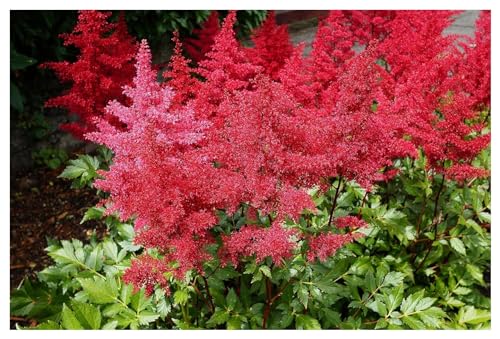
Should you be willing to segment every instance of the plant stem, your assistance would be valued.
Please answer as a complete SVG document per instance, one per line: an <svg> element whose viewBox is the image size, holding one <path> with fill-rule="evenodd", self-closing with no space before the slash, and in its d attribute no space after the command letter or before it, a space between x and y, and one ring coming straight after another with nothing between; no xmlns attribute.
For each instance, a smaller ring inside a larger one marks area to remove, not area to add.
<svg viewBox="0 0 500 339"><path fill-rule="evenodd" d="M196 284L195 280L192 284L193 287L198 296L203 300L209 310L212 314L214 313L214 309L212 304L211 304L207 298L206 299L196 285Z"/></svg>
<svg viewBox="0 0 500 339"><path fill-rule="evenodd" d="M262 328L265 329L267 328L267 322L269 315L272 302L272 298L271 296L272 292L272 288L271 283L268 277L267 276L265 281L266 285L266 302L263 317Z"/></svg>
<svg viewBox="0 0 500 339"><path fill-rule="evenodd" d="M211 294L209 290L209 287L208 282L206 277L202 276L202 278L204 281L204 283L207 295L208 302L209 302L211 306L210 308L212 312L213 313L215 309L213 301L213 296L212 298Z"/></svg>
<svg viewBox="0 0 500 339"><path fill-rule="evenodd" d="M363 198L360 208L359 207L358 217L361 217L363 207L364 207L368 193L368 191L366 191L363 197Z"/></svg>
<svg viewBox="0 0 500 339"><path fill-rule="evenodd" d="M435 240L436 240L437 236L438 220L436 219L438 210L438 206L440 195L444 186L444 176L443 176L436 196L433 215L433 220L432 225L434 228L434 240L431 242L429 242L426 254L425 254L423 259L420 263L418 267L416 268L415 272L418 272L423 266L425 261L429 255L432 250L432 245Z"/></svg>
<svg viewBox="0 0 500 339"><path fill-rule="evenodd" d="M338 184L336 190L330 213L328 225L328 227L331 227L331 225L333 218L334 211L336 207L338 197L342 181L342 177L340 175L339 177Z"/></svg>

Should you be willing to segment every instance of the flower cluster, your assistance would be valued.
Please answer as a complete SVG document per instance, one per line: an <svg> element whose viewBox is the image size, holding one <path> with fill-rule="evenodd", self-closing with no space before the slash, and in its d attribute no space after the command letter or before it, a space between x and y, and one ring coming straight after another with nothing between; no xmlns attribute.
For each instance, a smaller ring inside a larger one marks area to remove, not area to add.
<svg viewBox="0 0 500 339"><path fill-rule="evenodd" d="M124 102L125 98L122 93L122 87L130 82L134 73L133 61L137 48L133 38L128 34L124 16L120 15L118 23L109 23L111 12L87 11L80 11L77 23L72 33L60 35L66 46L72 45L79 49L80 53L76 61L72 62L65 61L44 63L42 67L52 69L61 81L70 83L71 87L60 96L49 99L46 103L46 107L59 107L67 110L69 114L76 116L79 120L61 125L61 128L69 132L75 137L83 139L83 134L95 131L95 118L100 117L119 127L118 122L114 116L106 114L105 107L110 100L119 100Z"/></svg>
<svg viewBox="0 0 500 339"><path fill-rule="evenodd" d="M361 234L352 231L367 224L355 216L337 218L333 221L341 233L328 229L316 235L287 227L284 220L298 219L305 208L314 214L315 206L306 189L313 187L327 188L331 179L337 177L356 181L368 190L378 181L391 179L396 173L392 166L395 159L408 156L416 157L419 149L425 153L430 169L454 178L482 175L471 166L472 158L489 144L489 134L482 132L481 111L489 106L489 77L485 76L489 61L489 13L480 15L477 36L463 45L465 37L441 35L456 12L447 11L366 11L334 11L320 24L311 55L302 56L303 45L293 47L288 40L286 28L275 25L273 13L253 37L254 47L243 47L234 34L235 12L230 12L214 38L212 47L200 60L196 68L191 68L187 59L182 56L182 47L178 37L174 37L176 46L164 84L157 83L147 42L142 42L137 56L136 75L131 85L124 89L128 104L113 100L104 111L127 127L123 130L101 118L97 132L86 135L90 140L104 144L115 152L114 163L95 185L110 194L110 211L117 211L122 219L136 217L137 242L148 248L156 248L179 278L192 268L203 273L203 263L213 257L206 248L217 244L222 263L238 265L242 257L255 256L258 263L268 257L278 265L294 253L305 240L308 247L307 258L324 260ZM218 210L232 214L243 205L247 207L249 224L236 227L224 234L214 232ZM267 215L271 220L269 228L257 223L258 215ZM131 272L130 279L145 284Z"/></svg>

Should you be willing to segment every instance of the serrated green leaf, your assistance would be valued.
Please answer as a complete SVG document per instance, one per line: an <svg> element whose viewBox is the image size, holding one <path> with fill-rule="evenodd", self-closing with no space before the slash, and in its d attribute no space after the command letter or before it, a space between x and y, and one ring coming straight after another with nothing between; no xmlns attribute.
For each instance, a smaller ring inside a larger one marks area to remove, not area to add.
<svg viewBox="0 0 500 339"><path fill-rule="evenodd" d="M483 323L491 320L491 315L490 311L482 309L477 309L472 306L466 306L460 310L459 315L459 323L462 324L466 323L474 325Z"/></svg>
<svg viewBox="0 0 500 339"><path fill-rule="evenodd" d="M466 255L466 249L464 244L462 240L458 238L453 238L451 239L450 240L450 244L453 249L457 252L463 255Z"/></svg>
<svg viewBox="0 0 500 339"><path fill-rule="evenodd" d="M368 291L372 292L376 290L377 288L377 284L374 276L372 272L368 272L366 275L365 280L365 287L366 287Z"/></svg>
<svg viewBox="0 0 500 339"><path fill-rule="evenodd" d="M387 314L387 309L385 305L385 304L378 300L374 300L366 305L368 308L377 313L381 316L385 317Z"/></svg>
<svg viewBox="0 0 500 339"><path fill-rule="evenodd" d="M388 314L391 314L393 310L397 309L400 306L403 299L404 293L404 287L402 283L401 285L400 285L393 289L389 295L384 295L385 302L388 310Z"/></svg>
<svg viewBox="0 0 500 339"><path fill-rule="evenodd" d="M260 266L259 270L267 277L270 279L272 278L272 276L270 268L267 266Z"/></svg>
<svg viewBox="0 0 500 339"><path fill-rule="evenodd" d="M413 312L418 302L422 299L424 294L424 290L421 290L407 297L402 301L400 309L404 314L408 314Z"/></svg>
<svg viewBox="0 0 500 339"><path fill-rule="evenodd" d="M69 164L58 177L62 178L71 179L81 178L81 184L91 180L97 176L97 171L99 168L99 161L96 157L92 157L88 155L83 155L78 158L69 161Z"/></svg>
<svg viewBox="0 0 500 339"><path fill-rule="evenodd" d="M415 317L413 316L405 316L401 318L402 322L412 329L418 329L416 330L422 329L426 329L426 327L424 323Z"/></svg>
<svg viewBox="0 0 500 339"><path fill-rule="evenodd" d="M105 324L102 328L104 330L109 330L116 329L117 325L118 325L118 321L114 320L112 320Z"/></svg>
<svg viewBox="0 0 500 339"><path fill-rule="evenodd" d="M429 328L435 329L437 328L441 328L442 320L442 318L446 316L446 315L441 309L436 307L432 307L422 312L418 313L418 316L423 323Z"/></svg>
<svg viewBox="0 0 500 339"><path fill-rule="evenodd" d="M35 327L36 329L45 330L54 330L61 329L61 326L57 323L55 321L49 320L46 322L44 322L40 324Z"/></svg>
<svg viewBox="0 0 500 339"><path fill-rule="evenodd" d="M117 291L114 291L110 285L103 278L97 277L94 279L89 278L85 279L80 278L78 280L82 286L83 290L87 293L91 301L97 304L101 304L112 303L116 301L117 297Z"/></svg>
<svg viewBox="0 0 500 339"><path fill-rule="evenodd" d="M133 285L131 284L127 284L123 283L122 286L120 294L120 298L123 302L123 303L127 305L130 303L132 294L133 292Z"/></svg>
<svg viewBox="0 0 500 339"><path fill-rule="evenodd" d="M84 328L91 329L99 329L101 324L101 314L98 308L90 304L86 303L81 303L73 301L71 304L74 313L79 322L83 325Z"/></svg>
<svg viewBox="0 0 500 339"><path fill-rule="evenodd" d="M307 309L308 305L309 297L309 291L307 286L302 284L298 287L297 294L298 299L305 309Z"/></svg>
<svg viewBox="0 0 500 339"><path fill-rule="evenodd" d="M226 297L226 304L228 307L231 310L235 308L238 302L238 297L235 291L231 288L228 293Z"/></svg>
<svg viewBox="0 0 500 339"><path fill-rule="evenodd" d="M454 294L461 295L466 295L472 292L472 290L468 288L464 287L458 287L452 291Z"/></svg>
<svg viewBox="0 0 500 339"><path fill-rule="evenodd" d="M259 270L258 272L253 275L251 282L251 284L254 284L256 282L261 281L263 276L261 271Z"/></svg>
<svg viewBox="0 0 500 339"><path fill-rule="evenodd" d="M94 220L102 218L105 208L103 207L90 207L92 208L87 209L80 223L81 224L89 220Z"/></svg>
<svg viewBox="0 0 500 339"><path fill-rule="evenodd" d="M146 325L154 321L160 317L160 315L153 312L152 311L144 310L138 314L138 318L139 324L144 325Z"/></svg>
<svg viewBox="0 0 500 339"><path fill-rule="evenodd" d="M106 316L104 317L112 318L116 316L118 314L122 312L127 309L123 304L119 303L114 303L116 304L111 304L105 307L102 311L102 315Z"/></svg>
<svg viewBox="0 0 500 339"><path fill-rule="evenodd" d="M82 329L84 328L77 319L73 311L69 309L64 303L63 306L61 314L61 321L62 326L66 329Z"/></svg>
<svg viewBox="0 0 500 339"><path fill-rule="evenodd" d="M231 330L236 330L241 329L242 322L239 318L235 317L231 317L231 318L227 320L226 327L226 329Z"/></svg>
<svg viewBox="0 0 500 339"><path fill-rule="evenodd" d="M432 306L436 300L437 299L433 298L426 297L419 300L418 301L415 306L415 312L419 312L420 311L425 310Z"/></svg>
<svg viewBox="0 0 500 339"><path fill-rule="evenodd" d="M478 267L471 264L467 264L466 267L467 272L472 276L472 278L484 285L483 274L481 270Z"/></svg>
<svg viewBox="0 0 500 339"><path fill-rule="evenodd" d="M405 277L405 274L401 272L389 272L385 277L382 286L396 286L400 285L403 281Z"/></svg>
<svg viewBox="0 0 500 339"><path fill-rule="evenodd" d="M103 243L103 247L104 253L108 258L112 259L115 263L118 262L118 249L117 244L112 241L108 240Z"/></svg>
<svg viewBox="0 0 500 339"><path fill-rule="evenodd" d="M101 259L102 255L102 251L99 247L95 247L92 251L87 257L85 261L85 265L89 268L93 270L98 271L101 269L102 265Z"/></svg>
<svg viewBox="0 0 500 339"><path fill-rule="evenodd" d="M144 288L141 288L140 290L131 297L131 305L133 309L137 312L141 312L141 311L146 309L151 303L151 299L146 296L145 293Z"/></svg>
<svg viewBox="0 0 500 339"><path fill-rule="evenodd" d="M174 304L183 305L184 305L188 302L189 298L189 294L187 290L181 289L183 290L177 290L174 294L173 296L174 300Z"/></svg>
<svg viewBox="0 0 500 339"><path fill-rule="evenodd" d="M229 315L225 310L219 309L214 312L214 313L207 322L206 325L209 327L214 327L225 323L229 319Z"/></svg>
<svg viewBox="0 0 500 339"><path fill-rule="evenodd" d="M303 329L310 330L308 329L315 330L320 330L321 326L318 320L308 315L300 314L296 316L296 329Z"/></svg>

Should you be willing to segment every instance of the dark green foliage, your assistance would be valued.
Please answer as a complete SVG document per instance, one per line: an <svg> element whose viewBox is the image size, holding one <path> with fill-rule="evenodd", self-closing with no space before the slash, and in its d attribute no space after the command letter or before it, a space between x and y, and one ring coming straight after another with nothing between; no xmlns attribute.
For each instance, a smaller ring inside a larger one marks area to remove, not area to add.
<svg viewBox="0 0 500 339"><path fill-rule="evenodd" d="M56 169L63 165L67 161L68 157L67 152L62 149L48 147L42 148L32 152L32 157L35 162L40 165L44 165L52 169Z"/></svg>

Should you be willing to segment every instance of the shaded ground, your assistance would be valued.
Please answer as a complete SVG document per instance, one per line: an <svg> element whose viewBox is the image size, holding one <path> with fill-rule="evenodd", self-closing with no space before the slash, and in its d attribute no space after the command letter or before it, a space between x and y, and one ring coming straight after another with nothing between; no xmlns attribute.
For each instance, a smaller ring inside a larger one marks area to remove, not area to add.
<svg viewBox="0 0 500 339"><path fill-rule="evenodd" d="M62 169L52 170L45 167L39 167L28 171L22 172L11 178L10 189L10 274L11 290L17 287L25 276L34 277L36 272L41 270L52 262L43 249L47 246L47 238L60 239L68 239L75 238L86 241L94 228L100 238L106 231L106 226L101 223L90 221L80 225L81 220L87 208L93 206L99 200L94 191L88 188L76 190L70 188L70 182L56 177L61 173Z"/></svg>

